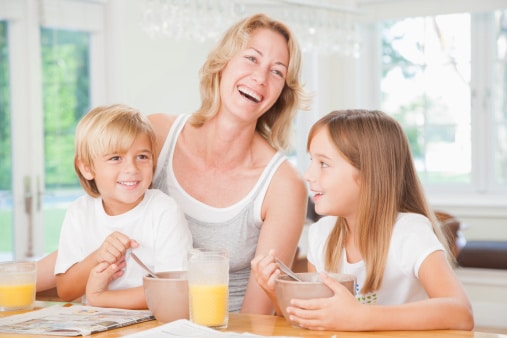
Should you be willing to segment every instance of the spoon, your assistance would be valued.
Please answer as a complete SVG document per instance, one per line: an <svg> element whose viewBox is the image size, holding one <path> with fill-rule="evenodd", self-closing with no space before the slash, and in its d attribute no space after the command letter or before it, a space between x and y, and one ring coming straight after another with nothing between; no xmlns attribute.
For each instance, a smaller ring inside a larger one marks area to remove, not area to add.
<svg viewBox="0 0 507 338"><path fill-rule="evenodd" d="M155 272L154 272L149 268L132 252L130 252L130 256L145 270L148 272L149 276L155 278L159 278Z"/></svg>
<svg viewBox="0 0 507 338"><path fill-rule="evenodd" d="M275 259L276 261L279 265L281 270L288 275L288 276L297 281L302 281L295 273L278 258L276 257Z"/></svg>

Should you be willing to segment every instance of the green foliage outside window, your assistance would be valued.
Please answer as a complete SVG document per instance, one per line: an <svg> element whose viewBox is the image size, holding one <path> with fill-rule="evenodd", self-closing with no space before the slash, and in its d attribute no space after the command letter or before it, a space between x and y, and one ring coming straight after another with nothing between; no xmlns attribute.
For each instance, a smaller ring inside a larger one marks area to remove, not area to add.
<svg viewBox="0 0 507 338"><path fill-rule="evenodd" d="M7 27L6 21L0 21L0 191L5 191L11 189L12 176L11 171L12 164L11 159L11 144L10 137L11 127L9 109L9 75L8 60Z"/></svg>
<svg viewBox="0 0 507 338"><path fill-rule="evenodd" d="M89 33L57 29L41 28L42 87L43 95L44 125L45 190L48 197L60 196L59 200L67 203L75 198L76 190L80 190L80 185L74 170L74 140L75 128L79 120L90 108L89 42L90 38ZM46 253L55 250L58 244L58 236L66 208L63 204L49 202L44 204L44 221L45 233L44 245Z"/></svg>
<svg viewBox="0 0 507 338"><path fill-rule="evenodd" d="M10 136L11 128L9 108L9 77L8 64L7 23L0 20L0 245L1 251L7 250L11 251L13 234L11 224L12 214L1 205L4 203L3 196L3 192L11 190L12 173L11 172L12 163L11 156L11 145ZM4 195L9 197L8 193Z"/></svg>
<svg viewBox="0 0 507 338"><path fill-rule="evenodd" d="M412 152L418 175L424 184L450 184L470 182L469 119L469 106L461 103L467 101L470 91L468 72L470 67L469 52L462 53L466 46L465 39L469 22L468 16L462 15L442 17L410 18L383 22L381 26L382 45L381 84L381 105L383 110L398 120L406 133ZM461 27L463 34L459 34L449 27ZM451 164L448 159L450 154L459 159Z"/></svg>
<svg viewBox="0 0 507 338"><path fill-rule="evenodd" d="M41 40L43 92L44 122L45 180L46 190L80 186L74 171L73 161L74 151L73 147L75 126L81 117L90 109L89 80L89 33L43 28L41 28Z"/></svg>

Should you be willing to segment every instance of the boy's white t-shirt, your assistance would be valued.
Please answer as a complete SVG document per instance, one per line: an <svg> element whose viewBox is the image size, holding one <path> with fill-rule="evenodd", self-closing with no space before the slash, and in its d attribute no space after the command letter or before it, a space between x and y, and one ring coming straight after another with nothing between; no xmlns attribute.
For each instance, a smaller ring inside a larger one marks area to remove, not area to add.
<svg viewBox="0 0 507 338"><path fill-rule="evenodd" d="M443 246L434 233L430 221L423 215L412 213L400 213L394 226L388 253L387 261L381 287L375 291L364 295L358 293L364 284L366 276L366 270L364 262L348 263L344 250L340 272L355 275L357 279L356 290L358 300L364 303L387 305L401 304L429 298L418 278L419 268L428 255L437 250L444 250ZM336 222L337 217L328 216L311 225L308 234L308 261L313 264L318 272L324 271L325 249L328 237Z"/></svg>
<svg viewBox="0 0 507 338"><path fill-rule="evenodd" d="M67 210L61 230L57 259L55 267L55 274L64 273L73 265L86 257L101 246L107 236L114 231L118 231L139 242L139 248L132 249L142 261L155 272L175 270L186 270L188 250L192 248L192 237L182 210L173 198L156 189L149 189L140 203L133 209L123 214L115 216L110 216L105 213L101 198L93 198L88 195L82 196L72 203ZM125 272L123 276L111 282L109 286L110 290L130 288L142 285L142 276L147 273L131 258L127 252Z"/></svg>

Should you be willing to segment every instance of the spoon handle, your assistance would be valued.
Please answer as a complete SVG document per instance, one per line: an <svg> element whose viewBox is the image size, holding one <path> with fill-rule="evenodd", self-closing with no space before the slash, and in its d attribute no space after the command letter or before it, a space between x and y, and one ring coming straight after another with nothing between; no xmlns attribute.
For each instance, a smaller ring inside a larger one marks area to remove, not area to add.
<svg viewBox="0 0 507 338"><path fill-rule="evenodd" d="M138 256L131 251L130 254L131 257L146 271L147 271L150 276L154 278L158 278L158 276L139 259Z"/></svg>
<svg viewBox="0 0 507 338"><path fill-rule="evenodd" d="M301 281L301 279L287 266L278 258L276 256L276 261L279 265L281 270L288 275L288 276L297 281Z"/></svg>

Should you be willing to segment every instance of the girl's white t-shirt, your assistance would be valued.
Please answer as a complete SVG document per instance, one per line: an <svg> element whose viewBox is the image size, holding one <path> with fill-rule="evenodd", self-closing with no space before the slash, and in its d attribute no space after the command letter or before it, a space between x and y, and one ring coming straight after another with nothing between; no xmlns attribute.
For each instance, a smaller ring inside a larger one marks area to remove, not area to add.
<svg viewBox="0 0 507 338"><path fill-rule="evenodd" d="M355 275L357 279L356 290L358 300L364 303L387 305L401 304L429 298L418 279L419 267L432 252L445 249L434 233L429 219L422 215L413 213L400 213L394 226L388 253L386 266L381 287L377 290L364 295L358 293L364 284L366 273L366 268L364 262L348 263L345 251L343 252L340 272ZM328 236L334 227L337 217L328 216L311 225L308 234L308 261L313 264L318 272L325 271L324 266L325 249Z"/></svg>

